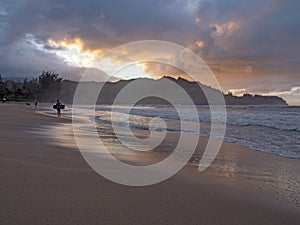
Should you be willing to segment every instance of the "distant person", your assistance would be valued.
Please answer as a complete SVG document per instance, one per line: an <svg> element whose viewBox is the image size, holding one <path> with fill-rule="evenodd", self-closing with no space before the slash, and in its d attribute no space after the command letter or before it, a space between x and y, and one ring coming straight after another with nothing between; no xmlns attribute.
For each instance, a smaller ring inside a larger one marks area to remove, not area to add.
<svg viewBox="0 0 300 225"><path fill-rule="evenodd" d="M37 100L34 101L34 107L35 105L34 109L38 109L37 108L38 103Z"/></svg>
<svg viewBox="0 0 300 225"><path fill-rule="evenodd" d="M60 117L61 117L61 109L63 108L61 103L58 98L57 101L55 105L54 104L56 111L57 109L57 116Z"/></svg>
<svg viewBox="0 0 300 225"><path fill-rule="evenodd" d="M6 98L4 96L2 100L3 102L4 104L6 102Z"/></svg>

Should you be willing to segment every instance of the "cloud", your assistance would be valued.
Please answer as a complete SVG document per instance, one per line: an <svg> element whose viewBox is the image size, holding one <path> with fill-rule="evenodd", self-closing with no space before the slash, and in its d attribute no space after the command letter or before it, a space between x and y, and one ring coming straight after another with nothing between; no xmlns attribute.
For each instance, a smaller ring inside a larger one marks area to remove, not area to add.
<svg viewBox="0 0 300 225"><path fill-rule="evenodd" d="M247 90L243 88L244 89L230 89L229 88L228 93L231 93L236 96L241 96L246 93L247 93Z"/></svg>
<svg viewBox="0 0 300 225"><path fill-rule="evenodd" d="M285 91L275 91L267 93L267 95L272 95L279 96L287 100L287 102L291 105L300 105L300 86L296 86L298 87L293 87L289 90Z"/></svg>
<svg viewBox="0 0 300 225"><path fill-rule="evenodd" d="M40 75L43 70L48 71L54 71L58 73L63 77L67 79L78 80L80 79L82 75L87 69L86 67L82 67L76 66L69 64L55 53L50 51L44 51L44 47L43 42L39 41L35 42L28 41L28 35L24 39L17 44L9 47L10 48L2 47L1 50L5 53L1 55L0 62L0 68L5 69L5 73L1 72L6 78L8 74L14 77L31 77ZM94 79L99 81L107 79L107 75L102 71L95 69L92 70ZM34 40L31 37L30 40Z"/></svg>
<svg viewBox="0 0 300 225"><path fill-rule="evenodd" d="M164 0L160 1L152 0L133 0L129 1L121 0L93 0L86 2L78 0L71 1L51 0L13 0L11 1L1 1L0 8L0 63L1 73L6 76L27 75L34 75L42 69L53 68L57 71L62 71L70 76L79 77L84 66L72 64L72 60L67 61L69 46L76 40L81 40L76 44L81 47L78 51L82 54L90 54L97 57L106 51L121 44L144 39L156 39L175 42L189 48L204 59L215 73L224 90L245 88L254 91L289 90L299 81L300 41L300 16L299 12L300 2L295 0L282 1L278 0L254 0L250 1L242 0ZM159 69L161 73L178 74L178 70L168 69L162 66L152 65L154 68L146 67L154 73Z"/></svg>

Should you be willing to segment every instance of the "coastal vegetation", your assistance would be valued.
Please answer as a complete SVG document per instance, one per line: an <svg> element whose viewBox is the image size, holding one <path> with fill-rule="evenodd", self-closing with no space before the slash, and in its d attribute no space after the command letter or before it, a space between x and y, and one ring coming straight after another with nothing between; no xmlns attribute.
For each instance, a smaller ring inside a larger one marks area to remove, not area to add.
<svg viewBox="0 0 300 225"><path fill-rule="evenodd" d="M43 71L41 75L36 78L33 78L29 80L26 77L22 82L18 81L8 80L4 80L0 73L0 98L3 99L3 98L10 101L30 101L34 100L47 101L51 100L60 96L62 88L63 80L58 74L52 71Z"/></svg>
<svg viewBox="0 0 300 225"><path fill-rule="evenodd" d="M69 80L65 80L56 73L52 71L43 71L37 78L33 78L29 80L25 78L23 81L4 80L0 74L0 98L12 101L31 101L35 100L47 102L50 101L56 101L57 98L67 103L72 103L78 82ZM175 82L187 92L196 105L207 105L208 103L205 94L214 95L223 95L227 105L287 105L284 99L277 96L268 96L245 94L242 96L235 96L230 93L225 94L218 90L200 83L188 81L182 78L163 77L163 78L156 80L145 78L139 78L142 88L153 88L154 92L161 79L170 79ZM87 90L103 87L97 103L100 104L112 104L115 98L120 91L133 80L122 80L115 82L108 82L104 84L96 82L85 82L84 84ZM155 98L147 98L139 102L141 104L165 104L166 102L161 99ZM179 105L182 102L178 102Z"/></svg>

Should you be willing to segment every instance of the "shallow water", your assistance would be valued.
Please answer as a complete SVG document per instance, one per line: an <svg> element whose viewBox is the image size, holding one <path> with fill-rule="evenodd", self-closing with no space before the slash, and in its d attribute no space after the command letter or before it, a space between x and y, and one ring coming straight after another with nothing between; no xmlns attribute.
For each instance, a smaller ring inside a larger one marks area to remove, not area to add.
<svg viewBox="0 0 300 225"><path fill-rule="evenodd" d="M300 159L300 107L276 106L227 106L227 113L226 132L224 140L230 142L256 150L292 158ZM200 122L200 136L209 137L211 130L211 114L208 106L197 106L198 118L191 118L188 113L189 106L182 106L187 112L184 116L184 118L180 118L177 112L173 107L161 105L157 106L152 105L136 106L130 110L130 118L129 122L125 122L128 115L128 106L123 106L100 105L95 108L96 112L96 118L94 118L93 106L81 106L81 111L80 115L73 115L73 117L77 117L83 120L92 120L101 125L114 125L114 127L127 128L134 130L153 131L175 133L193 133L193 129L186 129L193 126L196 122ZM71 116L71 107L64 112L66 116ZM41 110L46 113L52 112L49 109L45 108ZM181 127L184 123L185 129Z"/></svg>
<svg viewBox="0 0 300 225"><path fill-rule="evenodd" d="M224 147L231 151L221 151L210 167L204 173L219 177L224 181L235 187L244 187L243 185L249 186L246 190L252 187L266 193L273 199L287 203L299 208L300 206L300 165L298 159L290 159L282 157L261 157L257 152L241 150L235 145ZM167 140L162 143L159 147L151 151L135 151L129 148L141 149L146 147L139 143L131 141L124 132L122 139L127 143L120 143L109 125L100 124L97 126L99 138L106 149L107 153L100 152L99 157L105 157L109 153L119 160L132 165L148 165L159 162L166 158L174 149L177 143L176 141L179 134L173 133L167 136ZM72 125L71 123L43 126L31 131L40 136L44 136L49 144L57 145L67 147L75 151L78 147L74 139ZM81 128L78 134L85 139L84 145L91 151L99 151L99 146L92 145L93 141L91 139L93 130L81 120L82 124ZM202 145L206 139L201 139L198 149L190 160L188 164L197 167L202 154ZM135 133L139 138L143 138L147 137L147 131L138 129Z"/></svg>

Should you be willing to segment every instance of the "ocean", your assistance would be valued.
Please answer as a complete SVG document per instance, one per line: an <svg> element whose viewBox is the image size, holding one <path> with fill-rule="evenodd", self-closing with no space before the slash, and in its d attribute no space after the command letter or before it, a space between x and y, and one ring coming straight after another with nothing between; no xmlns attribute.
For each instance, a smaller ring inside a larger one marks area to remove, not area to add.
<svg viewBox="0 0 300 225"><path fill-rule="evenodd" d="M250 149L278 155L285 157L300 159L300 107L294 106L227 106L227 112L226 131L224 141L233 143L250 148ZM80 115L72 115L83 120L93 120L97 123L99 127L113 124L115 128L129 127L133 130L151 131L177 133L187 133L195 135L192 130L186 129L181 129L181 122L192 125L198 122L186 115L183 122L174 107L165 105L137 105L130 109L125 105L116 106L106 105L97 105L95 115L93 112L93 106L79 106L81 111ZM211 115L209 106L196 106L198 113L198 120L200 123L200 136L209 137L210 133ZM71 106L64 111L64 116L71 116ZM130 111L130 118L129 123L124 122L127 115ZM43 112L50 113L49 108L43 108ZM189 106L181 106L188 111ZM160 121L164 120L165 125ZM221 123L223 121L216 121Z"/></svg>

